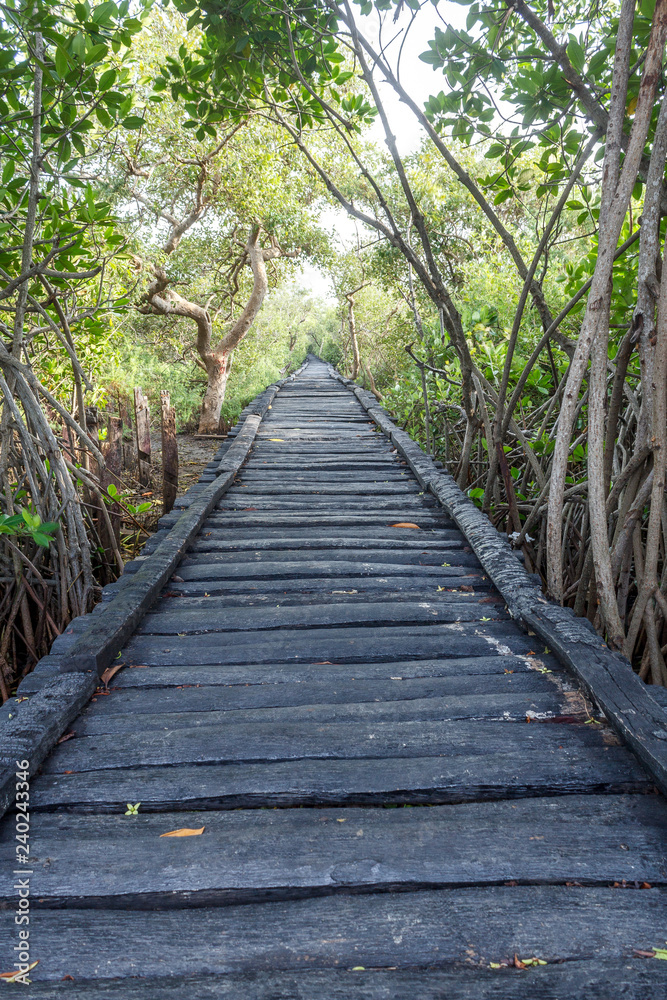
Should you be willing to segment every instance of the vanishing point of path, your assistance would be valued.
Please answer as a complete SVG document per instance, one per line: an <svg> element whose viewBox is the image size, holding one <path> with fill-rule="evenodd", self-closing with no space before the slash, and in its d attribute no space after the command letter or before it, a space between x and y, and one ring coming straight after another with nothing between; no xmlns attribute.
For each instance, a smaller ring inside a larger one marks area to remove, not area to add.
<svg viewBox="0 0 667 1000"><path fill-rule="evenodd" d="M352 394L314 359L297 378L284 384L261 423L248 462L209 518L165 591L122 651L122 668L94 698L44 764L31 790L33 984L20 995L121 1000L484 1000L665 997L667 963L634 955L667 940L665 839L667 807L648 776L545 645L516 626L464 537L419 483ZM9 816L3 822L2 925L9 928L13 908L14 824ZM12 929L1 946L4 967L12 968Z"/></svg>

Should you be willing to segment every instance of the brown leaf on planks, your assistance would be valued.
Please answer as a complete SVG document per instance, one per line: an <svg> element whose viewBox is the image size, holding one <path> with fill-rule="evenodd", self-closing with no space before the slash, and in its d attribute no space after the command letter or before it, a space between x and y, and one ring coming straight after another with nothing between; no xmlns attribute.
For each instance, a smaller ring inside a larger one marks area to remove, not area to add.
<svg viewBox="0 0 667 1000"><path fill-rule="evenodd" d="M394 524L389 525L389 527L396 528L405 528L410 529L421 530L417 524L410 522L399 522Z"/></svg>
<svg viewBox="0 0 667 1000"><path fill-rule="evenodd" d="M63 743L73 738L76 736L75 732L71 731L62 736L57 742L58 744Z"/></svg>
<svg viewBox="0 0 667 1000"><path fill-rule="evenodd" d="M107 668L108 669L104 670L100 678L105 688L107 688L109 682L114 676L124 665L123 663L119 663Z"/></svg>
<svg viewBox="0 0 667 1000"><path fill-rule="evenodd" d="M10 972L0 973L0 979L7 982L12 982L16 981L18 977L22 977L29 972L34 969L39 962L39 960L37 960L27 966L27 968L23 971L16 969Z"/></svg>
<svg viewBox="0 0 667 1000"><path fill-rule="evenodd" d="M182 837L197 836L203 834L205 827L195 829L191 828L183 828L161 834L160 837Z"/></svg>

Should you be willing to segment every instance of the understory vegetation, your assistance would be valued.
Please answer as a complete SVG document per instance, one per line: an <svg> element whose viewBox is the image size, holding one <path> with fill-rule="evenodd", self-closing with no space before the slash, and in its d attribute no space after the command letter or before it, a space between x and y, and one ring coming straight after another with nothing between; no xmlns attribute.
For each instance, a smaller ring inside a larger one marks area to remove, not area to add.
<svg viewBox="0 0 667 1000"><path fill-rule="evenodd" d="M648 683L667 685L667 282L662 282L667 206L666 0L458 0L457 11L431 0L84 0L0 2L0 229L0 493L0 696L4 698L72 617L88 610L137 544L148 502L131 470L111 476L106 428L122 420L126 439L135 386L143 389L155 414L167 389L181 433L224 434L250 399L314 352L369 389L509 537L551 597L585 615Z"/></svg>

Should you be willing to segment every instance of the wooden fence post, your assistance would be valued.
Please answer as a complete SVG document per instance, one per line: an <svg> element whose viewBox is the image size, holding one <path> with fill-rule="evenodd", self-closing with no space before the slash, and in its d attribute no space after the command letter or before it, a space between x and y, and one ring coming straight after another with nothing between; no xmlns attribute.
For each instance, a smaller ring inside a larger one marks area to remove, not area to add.
<svg viewBox="0 0 667 1000"><path fill-rule="evenodd" d="M121 487L122 461L122 421L120 417L109 415L107 422L107 438L100 448L105 458L105 467L100 476L100 487L106 491L110 485L114 485L119 491ZM114 541L117 549L120 541L121 516L122 512L119 503L107 503L107 510L113 531L114 539L108 538L108 530L103 517L98 518L98 532L105 549L106 564L109 568L115 566L114 551Z"/></svg>
<svg viewBox="0 0 667 1000"><path fill-rule="evenodd" d="M151 481L151 450L150 427L150 417L148 401L140 388L136 387L134 391L135 420L138 466L139 480L142 485L149 486Z"/></svg>
<svg viewBox="0 0 667 1000"><path fill-rule="evenodd" d="M132 470L133 475L136 469L135 445L131 412L131 406L127 397L119 394L119 410L122 423L122 466L123 470Z"/></svg>
<svg viewBox="0 0 667 1000"><path fill-rule="evenodd" d="M105 490L109 484L113 484L120 489L121 485L122 463L122 421L120 417L109 415L107 421L107 436L102 448L106 464L102 479Z"/></svg>
<svg viewBox="0 0 667 1000"><path fill-rule="evenodd" d="M170 393L164 390L160 392L161 400L162 438L163 510L165 514L172 510L178 492L178 449L176 437L175 418L175 408L170 405Z"/></svg>

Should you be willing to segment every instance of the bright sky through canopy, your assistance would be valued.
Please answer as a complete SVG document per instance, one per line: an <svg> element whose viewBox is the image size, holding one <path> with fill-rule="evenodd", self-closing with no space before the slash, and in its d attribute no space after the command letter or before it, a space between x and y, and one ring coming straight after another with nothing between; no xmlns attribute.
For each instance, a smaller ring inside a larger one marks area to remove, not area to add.
<svg viewBox="0 0 667 1000"><path fill-rule="evenodd" d="M394 25L393 12L385 15L381 39L379 14L375 9L365 17L359 16L359 20L374 45L383 44L393 69L396 70L400 51L400 79L411 95L422 105L430 95L440 92L444 88L443 72L420 60L419 56L428 49L428 41L434 38L436 25L442 28L448 23L455 27L465 28L466 8L449 0L440 0L436 9L429 1L423 4L404 41L404 33L409 24L412 12L405 7ZM400 101L389 84L380 84L380 92L393 128L401 155L406 155L416 150L424 134L414 116ZM350 246L356 242L356 227L354 222L341 208L325 209L322 217L324 225L333 227L342 246ZM297 284L303 284L315 293L330 298L333 294L329 279L316 267L306 264L297 279ZM384 145L384 131L378 119L369 133L379 145Z"/></svg>

